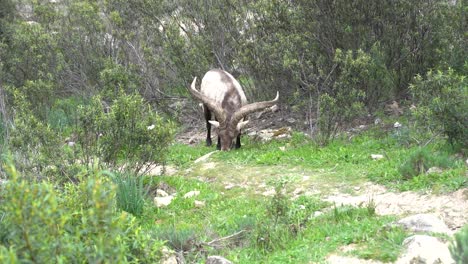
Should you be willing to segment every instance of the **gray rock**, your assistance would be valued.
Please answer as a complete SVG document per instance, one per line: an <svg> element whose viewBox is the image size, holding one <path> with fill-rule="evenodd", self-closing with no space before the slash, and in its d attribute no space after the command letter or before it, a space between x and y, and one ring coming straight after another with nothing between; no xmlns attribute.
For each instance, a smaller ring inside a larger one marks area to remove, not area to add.
<svg viewBox="0 0 468 264"><path fill-rule="evenodd" d="M163 190L161 189L157 189L156 194L157 197L164 197L169 196L169 194Z"/></svg>
<svg viewBox="0 0 468 264"><path fill-rule="evenodd" d="M443 172L443 170L441 168L437 167L432 167L428 169L426 173L429 174L439 174Z"/></svg>
<svg viewBox="0 0 468 264"><path fill-rule="evenodd" d="M154 197L153 203L159 208L168 206L172 201L174 197L172 196L167 196L163 197Z"/></svg>
<svg viewBox="0 0 468 264"><path fill-rule="evenodd" d="M178 264L176 254L170 249L166 247L163 247L161 252L162 254L163 255L160 263L163 264Z"/></svg>
<svg viewBox="0 0 468 264"><path fill-rule="evenodd" d="M397 222L397 224L402 226L407 229L416 232L425 232L442 233L450 235L453 233L451 231L444 222L434 215L428 214L416 214L418 215L413 215L402 219Z"/></svg>
<svg viewBox="0 0 468 264"><path fill-rule="evenodd" d="M194 190L196 191L191 191L186 193L183 197L186 199L194 197L199 195L200 193L200 191Z"/></svg>
<svg viewBox="0 0 468 264"><path fill-rule="evenodd" d="M431 236L423 235L415 235L405 239L403 243L405 250L404 255L397 260L396 264L439 264L450 264L455 263L451 257L449 249L447 244L441 242L436 238Z"/></svg>
<svg viewBox="0 0 468 264"><path fill-rule="evenodd" d="M209 256L206 261L206 264L232 264L232 262L220 256Z"/></svg>

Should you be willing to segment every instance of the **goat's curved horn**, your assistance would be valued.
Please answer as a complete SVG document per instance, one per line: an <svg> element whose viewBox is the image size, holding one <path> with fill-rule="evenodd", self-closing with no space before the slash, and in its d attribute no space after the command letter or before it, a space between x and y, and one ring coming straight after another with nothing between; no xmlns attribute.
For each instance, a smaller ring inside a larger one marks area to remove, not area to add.
<svg viewBox="0 0 468 264"><path fill-rule="evenodd" d="M219 122L224 122L225 119L225 115L223 110L216 102L216 101L199 92L196 88L196 83L197 77L195 77L189 89L188 89L192 96L199 100L209 108L214 113Z"/></svg>
<svg viewBox="0 0 468 264"><path fill-rule="evenodd" d="M270 107L274 105L278 102L279 97L279 93L277 90L277 93L276 98L270 101L257 102L250 104L244 106L237 111L234 115L234 119L236 123L240 121L242 118L251 113Z"/></svg>

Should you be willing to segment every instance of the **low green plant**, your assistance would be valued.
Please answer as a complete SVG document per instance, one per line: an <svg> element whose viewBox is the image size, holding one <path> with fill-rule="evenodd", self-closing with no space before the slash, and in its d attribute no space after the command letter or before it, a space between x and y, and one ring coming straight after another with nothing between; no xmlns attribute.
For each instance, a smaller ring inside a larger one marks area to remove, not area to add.
<svg viewBox="0 0 468 264"><path fill-rule="evenodd" d="M132 214L137 217L139 217L143 215L145 203L145 199L147 194L147 190L145 190L143 183L143 177L139 177L134 175L124 174L116 174L114 178L117 185L116 195L117 207L122 210Z"/></svg>
<svg viewBox="0 0 468 264"><path fill-rule="evenodd" d="M294 200L286 194L288 186L295 180L290 177L280 177L279 179L270 181L270 185L274 186L275 194L267 201L265 218L259 221L253 231L256 244L260 251L267 252L284 248L288 241L293 240L303 232L307 228L307 224L313 212L325 207L326 203L312 197L301 196Z"/></svg>
<svg viewBox="0 0 468 264"><path fill-rule="evenodd" d="M402 164L400 168L400 172L406 179L410 179L416 176L424 174L432 167L444 168L448 168L453 167L455 163L454 160L449 157L447 153L443 152L439 152L435 153L431 151L427 148L419 148L412 152L406 161Z"/></svg>
<svg viewBox="0 0 468 264"><path fill-rule="evenodd" d="M468 263L468 226L465 226L458 232L454 235L454 239L450 245L449 249L452 257L455 261L456 264L459 264Z"/></svg>
<svg viewBox="0 0 468 264"><path fill-rule="evenodd" d="M155 232L155 236L160 240L165 241L173 249L177 251L183 252L187 252L192 250L196 246L198 234L194 229L181 227L172 226L164 229L159 229Z"/></svg>

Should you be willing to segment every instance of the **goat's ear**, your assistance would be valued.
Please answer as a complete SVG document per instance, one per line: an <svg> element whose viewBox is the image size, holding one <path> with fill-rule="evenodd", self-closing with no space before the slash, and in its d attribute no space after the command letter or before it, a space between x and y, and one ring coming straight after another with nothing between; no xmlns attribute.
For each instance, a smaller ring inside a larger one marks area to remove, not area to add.
<svg viewBox="0 0 468 264"><path fill-rule="evenodd" d="M214 126L217 127L219 127L220 123L219 125L219 122L211 120L207 121Z"/></svg>
<svg viewBox="0 0 468 264"><path fill-rule="evenodd" d="M244 121L240 122L239 122L237 126L237 130L240 131L244 126L248 124L249 120Z"/></svg>

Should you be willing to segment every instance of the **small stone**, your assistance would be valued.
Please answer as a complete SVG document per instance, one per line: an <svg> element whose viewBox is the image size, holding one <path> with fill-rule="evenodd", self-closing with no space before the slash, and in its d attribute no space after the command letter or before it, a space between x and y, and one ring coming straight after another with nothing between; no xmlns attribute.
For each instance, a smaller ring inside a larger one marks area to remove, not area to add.
<svg viewBox="0 0 468 264"><path fill-rule="evenodd" d="M303 193L304 191L304 189L300 187L296 188L292 193L294 195L298 195Z"/></svg>
<svg viewBox="0 0 468 264"><path fill-rule="evenodd" d="M317 217L323 214L323 212L319 211L315 211L313 214L314 217Z"/></svg>
<svg viewBox="0 0 468 264"><path fill-rule="evenodd" d="M195 207L200 208L205 207L206 204L205 201L201 201L195 200L194 203Z"/></svg>
<svg viewBox="0 0 468 264"><path fill-rule="evenodd" d="M206 261L205 263L208 264L232 264L232 262L228 260L223 257L219 256L209 256Z"/></svg>
<svg viewBox="0 0 468 264"><path fill-rule="evenodd" d="M293 118L289 118L286 120L287 122L292 124L296 122L297 121Z"/></svg>
<svg viewBox="0 0 468 264"><path fill-rule="evenodd" d="M236 185L229 183L231 184L227 184L224 188L226 189L224 190L230 190L236 186Z"/></svg>
<svg viewBox="0 0 468 264"><path fill-rule="evenodd" d="M187 199L188 198L193 198L191 197L198 196L200 193L200 191L191 191L187 193L186 193L183 197Z"/></svg>
<svg viewBox="0 0 468 264"><path fill-rule="evenodd" d="M196 136L194 136L192 137L188 140L189 145L190 144L194 144L198 141L197 140Z"/></svg>
<svg viewBox="0 0 468 264"><path fill-rule="evenodd" d="M273 189L269 189L271 190L268 190L262 193L263 196L272 196L276 194L275 190Z"/></svg>
<svg viewBox="0 0 468 264"><path fill-rule="evenodd" d="M371 158L374 160L379 160L384 158L385 157L381 154L371 154Z"/></svg>
<svg viewBox="0 0 468 264"><path fill-rule="evenodd" d="M443 172L443 170L441 168L437 167L432 167L428 169L426 173L429 174L439 174Z"/></svg>
<svg viewBox="0 0 468 264"><path fill-rule="evenodd" d="M164 197L169 196L168 193L161 189L157 189L156 194L157 197Z"/></svg>
<svg viewBox="0 0 468 264"><path fill-rule="evenodd" d="M153 201L156 206L157 207L159 208L168 206L172 201L172 199L175 197L171 196L168 196L164 197L154 197L154 199Z"/></svg>
<svg viewBox="0 0 468 264"><path fill-rule="evenodd" d="M162 255L163 255L160 263L165 264L177 264L177 258L174 252L166 247L163 247L161 250Z"/></svg>
<svg viewBox="0 0 468 264"><path fill-rule="evenodd" d="M377 118L374 120L374 124L377 125L381 124L382 122L383 121L379 118Z"/></svg>
<svg viewBox="0 0 468 264"><path fill-rule="evenodd" d="M395 122L394 124L394 128L398 128L402 127L402 124L398 123L400 122Z"/></svg>

